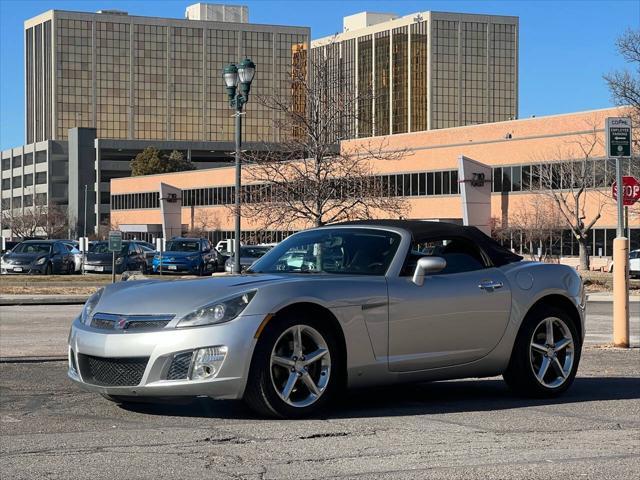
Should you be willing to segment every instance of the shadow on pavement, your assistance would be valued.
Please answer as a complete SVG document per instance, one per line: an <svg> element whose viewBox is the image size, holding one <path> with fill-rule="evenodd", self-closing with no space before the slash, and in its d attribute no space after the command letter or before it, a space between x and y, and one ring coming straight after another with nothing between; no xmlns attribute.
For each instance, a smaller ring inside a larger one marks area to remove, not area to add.
<svg viewBox="0 0 640 480"><path fill-rule="evenodd" d="M534 399L518 397L512 394L501 379L449 381L416 384L398 385L380 388L349 391L348 397L338 402L324 412L319 418L383 417L409 415L428 415L514 409L534 406L572 404L586 402L631 399L640 399L640 377L585 377L576 379L572 387L562 396L552 399ZM242 419L255 418L254 414L239 401L227 401L199 398L179 404L161 403L128 403L121 405L122 409L153 415L193 417Z"/></svg>

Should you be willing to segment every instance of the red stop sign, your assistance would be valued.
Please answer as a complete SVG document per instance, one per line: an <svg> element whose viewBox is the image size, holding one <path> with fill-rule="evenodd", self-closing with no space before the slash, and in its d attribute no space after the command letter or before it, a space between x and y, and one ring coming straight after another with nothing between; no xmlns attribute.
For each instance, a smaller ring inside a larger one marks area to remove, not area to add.
<svg viewBox="0 0 640 480"><path fill-rule="evenodd" d="M622 176L623 190L623 205L628 206L635 204L636 201L640 200L640 183L635 177L631 176ZM613 182L612 189L613 196L617 201L617 182Z"/></svg>

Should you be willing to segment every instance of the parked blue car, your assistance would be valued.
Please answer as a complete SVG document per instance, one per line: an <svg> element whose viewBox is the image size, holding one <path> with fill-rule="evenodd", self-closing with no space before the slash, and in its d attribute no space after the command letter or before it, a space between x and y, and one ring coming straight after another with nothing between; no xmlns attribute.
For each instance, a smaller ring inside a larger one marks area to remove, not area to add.
<svg viewBox="0 0 640 480"><path fill-rule="evenodd" d="M166 247L161 259L159 252L153 259L152 267L154 273L165 272L180 272L201 275L218 270L219 266L218 254L213 250L209 240L198 238L174 238L166 242Z"/></svg>

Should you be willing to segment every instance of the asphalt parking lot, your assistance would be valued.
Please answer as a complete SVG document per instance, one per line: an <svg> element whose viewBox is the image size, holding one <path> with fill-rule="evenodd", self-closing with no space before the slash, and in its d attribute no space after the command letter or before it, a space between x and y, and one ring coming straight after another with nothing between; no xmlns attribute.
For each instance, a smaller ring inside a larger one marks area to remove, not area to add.
<svg viewBox="0 0 640 480"><path fill-rule="evenodd" d="M575 384L565 397L554 400L528 400L513 396L500 379L470 380L411 385L354 392L320 418L301 421L281 421L257 419L241 402L200 399L182 406L151 405L123 408L74 387L66 378L66 361L37 361L0 363L0 479L66 478L91 479L178 478L243 479L374 478L478 478L632 478L640 469L640 349L620 350L597 347L601 337L607 337L608 303L591 308L587 326L590 333ZM21 316L23 330L26 320L41 335L35 343L47 344L46 323L60 324L60 336L71 312L58 305L43 312L30 307L0 307L0 323L3 343L7 333L16 338L17 316ZM632 334L639 324L634 316Z"/></svg>

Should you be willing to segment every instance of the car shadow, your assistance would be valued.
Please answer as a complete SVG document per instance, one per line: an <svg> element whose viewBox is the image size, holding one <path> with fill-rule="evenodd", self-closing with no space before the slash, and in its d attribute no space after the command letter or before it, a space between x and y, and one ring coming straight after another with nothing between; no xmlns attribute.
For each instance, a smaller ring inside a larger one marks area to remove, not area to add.
<svg viewBox="0 0 640 480"><path fill-rule="evenodd" d="M447 381L400 385L354 390L315 418L334 418L385 417L412 415L431 415L515 409L535 406L572 404L585 402L636 399L640 399L640 377L583 377L576 379L571 388L562 396L550 399L535 399L519 397L512 393L501 379ZM144 414L168 416L237 419L254 419L258 417L240 401L214 400L207 398L198 398L178 403L129 403L119 406L126 410Z"/></svg>

